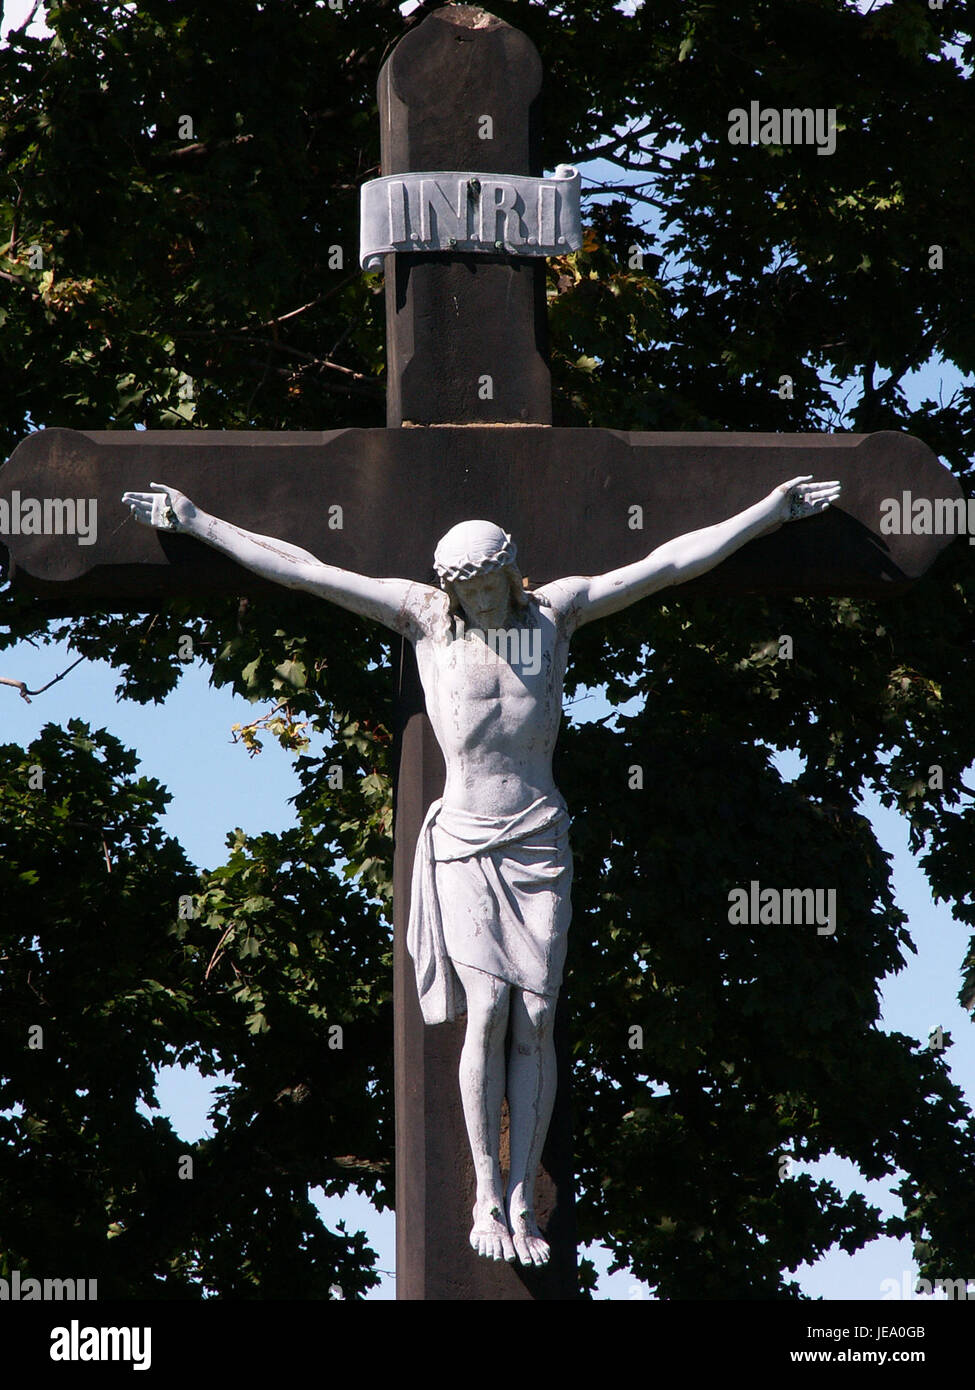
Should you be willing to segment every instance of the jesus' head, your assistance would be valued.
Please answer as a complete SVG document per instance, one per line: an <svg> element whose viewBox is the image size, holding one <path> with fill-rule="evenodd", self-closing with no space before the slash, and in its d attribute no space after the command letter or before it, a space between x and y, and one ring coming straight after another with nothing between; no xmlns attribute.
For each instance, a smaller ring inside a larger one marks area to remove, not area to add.
<svg viewBox="0 0 975 1390"><path fill-rule="evenodd" d="M449 600L451 617L462 613L469 624L481 627L500 627L509 621L522 618L530 600L516 562L517 550L511 536L495 524L482 520L472 520L457 524L441 538L435 549L434 566Z"/></svg>

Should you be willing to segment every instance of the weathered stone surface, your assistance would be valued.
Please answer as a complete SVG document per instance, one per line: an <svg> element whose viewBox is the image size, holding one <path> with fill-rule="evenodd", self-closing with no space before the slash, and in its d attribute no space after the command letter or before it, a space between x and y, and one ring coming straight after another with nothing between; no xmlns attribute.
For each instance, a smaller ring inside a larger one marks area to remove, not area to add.
<svg viewBox="0 0 975 1390"><path fill-rule="evenodd" d="M447 258L436 253L386 258L387 368L387 420L390 425L493 422L551 423L551 401L547 351L544 265L524 258L459 255ZM539 126L542 67L537 51L525 35L475 6L451 6L434 12L401 40L383 67L378 83L382 176L434 169L480 169L491 173L540 176Z"/></svg>
<svg viewBox="0 0 975 1390"><path fill-rule="evenodd" d="M40 431L23 441L0 472L0 498L98 498L97 541L89 545L63 535L5 535L18 581L37 592L57 593L69 581L73 593L130 601L170 594L259 592L262 584L230 561L181 537L148 531L134 523L120 497L153 479L178 486L211 512L249 529L270 533L310 550L325 562L367 573L431 579L433 544L449 527L470 515L473 495L479 511L517 535L526 571L540 583L564 573L595 573L639 558L664 540L731 515L785 478L805 472L839 480L843 490L838 506L806 528L761 539L700 583L728 592L764 591L885 597L918 578L953 539L952 535L883 535L882 502L906 492L930 498L960 499L961 488L925 445L908 435L641 434L601 430L433 427L423 430L340 430L319 433L123 432ZM558 499L559 525L552 527L552 498Z"/></svg>

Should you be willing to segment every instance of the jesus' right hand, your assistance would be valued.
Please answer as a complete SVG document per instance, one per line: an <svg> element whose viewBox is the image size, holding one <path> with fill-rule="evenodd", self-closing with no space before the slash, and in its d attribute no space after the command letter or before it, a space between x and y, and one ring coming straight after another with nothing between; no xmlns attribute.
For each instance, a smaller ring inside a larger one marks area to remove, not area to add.
<svg viewBox="0 0 975 1390"><path fill-rule="evenodd" d="M190 522L197 516L197 510L192 502L183 493L169 486L152 482L149 486L154 490L150 492L125 492L121 500L128 505L135 519L141 523L155 528L178 531L187 529Z"/></svg>

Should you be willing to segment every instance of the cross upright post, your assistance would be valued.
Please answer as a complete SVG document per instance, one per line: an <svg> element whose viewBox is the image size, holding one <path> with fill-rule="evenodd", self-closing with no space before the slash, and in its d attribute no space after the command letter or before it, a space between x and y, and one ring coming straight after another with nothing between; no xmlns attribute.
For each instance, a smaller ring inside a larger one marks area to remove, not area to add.
<svg viewBox="0 0 975 1390"><path fill-rule="evenodd" d="M570 1107L570 1075L565 996L557 1021L558 1091L538 1188L537 1213L553 1252L547 1268L529 1271L472 1257L467 1238L475 1195L472 1169L443 1181L468 1144L457 1081L465 1019L426 1028L418 1005L413 964L406 947L412 869L418 834L429 804L443 791L444 760L426 714L413 649L404 641L400 671L394 874L397 1198L397 1297L502 1300L534 1297L572 1299L577 1292ZM544 261L483 252L446 256L441 251L386 255L385 278L388 376L387 422L390 427L496 425L513 435L520 427L551 425L551 396L547 354ZM399 43L383 66L378 82L383 176L450 169L519 176L541 174L538 124L542 69L537 51L523 34L474 6L459 5L438 11ZM466 507L477 513L478 483L473 479ZM444 475L458 466L445 450Z"/></svg>
<svg viewBox="0 0 975 1390"><path fill-rule="evenodd" d="M44 429L23 440L0 472L0 532L14 582L54 601L98 597L113 609L184 595L274 594L272 586L194 539L135 525L121 498L155 479L168 479L208 512L240 528L281 538L344 570L430 583L434 543L451 527L474 516L489 518L514 535L537 586L566 575L594 575L639 561L664 541L740 512L785 479L808 473L842 482L842 505L795 528L752 541L696 584L729 593L892 596L920 578L952 536L884 532L881 503L906 491L952 508L961 496L959 485L920 441L904 435L655 434L552 428L545 336L543 226L551 222L547 191L538 192L535 244L520 233L519 180L538 177L539 57L524 35L475 6L452 5L431 14L402 38L380 74L383 179L395 181L377 254L385 258L388 360L388 428L298 433ZM572 1299L576 1293L567 1049L563 1035L558 1097L536 1194L536 1212L553 1248L547 1267L524 1270L476 1256L468 1241L474 1186L456 1075L464 1022L424 1026L405 940L414 849L425 810L443 786L443 761L426 717L412 649L405 642L397 664L397 752L394 864L398 1298L471 1300ZM66 524L85 501L97 522L84 538ZM330 529L328 510L341 506L344 528ZM417 213L416 250L401 243ZM466 217L475 245L457 230Z"/></svg>

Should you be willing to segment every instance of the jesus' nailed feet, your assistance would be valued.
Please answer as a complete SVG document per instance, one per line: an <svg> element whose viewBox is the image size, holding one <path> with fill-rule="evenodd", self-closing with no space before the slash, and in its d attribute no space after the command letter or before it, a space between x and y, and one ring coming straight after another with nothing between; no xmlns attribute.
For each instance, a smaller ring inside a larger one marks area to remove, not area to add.
<svg viewBox="0 0 975 1390"><path fill-rule="evenodd" d="M511 1202L507 1220L501 1205L495 1197L489 1196L478 1200L472 1210L473 1221L470 1243L475 1252L487 1258L513 1263L516 1259L526 1266L542 1266L548 1262L550 1255L550 1245L541 1234L532 1212L526 1209L520 1197Z"/></svg>

